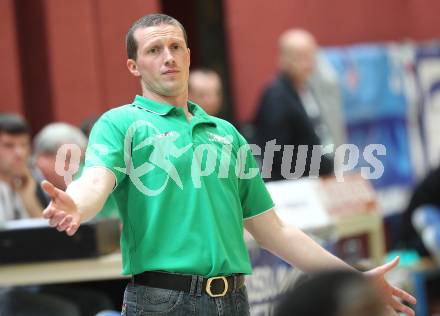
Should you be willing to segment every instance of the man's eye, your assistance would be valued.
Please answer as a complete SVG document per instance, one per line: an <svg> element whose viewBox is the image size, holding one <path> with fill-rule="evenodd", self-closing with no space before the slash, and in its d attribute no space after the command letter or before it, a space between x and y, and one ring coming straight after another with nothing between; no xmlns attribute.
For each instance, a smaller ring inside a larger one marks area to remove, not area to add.
<svg viewBox="0 0 440 316"><path fill-rule="evenodd" d="M179 49L180 47L180 45L178 44L174 44L173 46L172 44L172 49L175 50Z"/></svg>
<svg viewBox="0 0 440 316"><path fill-rule="evenodd" d="M159 51L158 48L154 47L155 48L150 48L147 52L150 54L155 54Z"/></svg>

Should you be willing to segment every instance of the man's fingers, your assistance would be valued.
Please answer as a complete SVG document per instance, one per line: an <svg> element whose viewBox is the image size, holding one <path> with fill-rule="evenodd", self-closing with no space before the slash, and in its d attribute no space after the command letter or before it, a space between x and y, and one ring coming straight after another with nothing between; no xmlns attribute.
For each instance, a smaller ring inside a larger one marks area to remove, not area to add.
<svg viewBox="0 0 440 316"><path fill-rule="evenodd" d="M392 298L390 303L393 308L394 309L404 313L409 316L415 316L415 312L412 309L396 300L397 299Z"/></svg>
<svg viewBox="0 0 440 316"><path fill-rule="evenodd" d="M392 260L392 261L381 266L373 270L373 271L378 272L382 274L384 274L388 272L394 268L398 265L400 261L400 257L398 256Z"/></svg>
<svg viewBox="0 0 440 316"><path fill-rule="evenodd" d="M49 219L49 225L55 227L59 231L66 231L67 235L71 236L76 233L80 223L75 222L73 217L70 213L75 211L76 206L72 199L63 191L57 188L51 183L45 180L41 182L41 186L46 193L47 193L52 200L50 204L43 212L43 217ZM60 208L64 209L65 211L60 210ZM56 203L53 201L56 200Z"/></svg>
<svg viewBox="0 0 440 316"><path fill-rule="evenodd" d="M57 200L68 205L72 203L71 199L68 196L64 191L59 189L53 185L53 184L46 180L42 180L41 186L45 192L47 192L52 201Z"/></svg>
<svg viewBox="0 0 440 316"><path fill-rule="evenodd" d="M387 305L386 307L387 311L387 316L399 316L395 310L391 307Z"/></svg>
<svg viewBox="0 0 440 316"><path fill-rule="evenodd" d="M413 297L413 296L406 292L398 288L394 287L393 286L392 292L393 290L393 295L398 297L405 301L406 301L411 304L415 304L417 303L416 298Z"/></svg>
<svg viewBox="0 0 440 316"><path fill-rule="evenodd" d="M65 231L68 236L71 236L75 234L79 227L79 223L75 220L73 216L68 214L66 215L64 211L64 217L59 217L58 214L54 216L53 221L54 223L58 221L59 219L59 222L55 225L57 230L61 232Z"/></svg>
<svg viewBox="0 0 440 316"><path fill-rule="evenodd" d="M79 224L73 223L75 224L71 224L66 230L67 235L70 236L74 235L76 232L79 226Z"/></svg>
<svg viewBox="0 0 440 316"><path fill-rule="evenodd" d="M48 181L47 180L43 180L41 183L41 186L43 190L47 193L52 200L53 200L57 197L58 193L54 185Z"/></svg>
<svg viewBox="0 0 440 316"><path fill-rule="evenodd" d="M59 223L58 219L53 219L53 217L57 215L59 211L63 210L69 213L75 210L76 206L70 196L63 191L57 188L51 183L45 180L41 182L41 186L44 190L49 195L52 200L50 204L43 212L43 217L51 220L51 225L57 226Z"/></svg>
<svg viewBox="0 0 440 316"><path fill-rule="evenodd" d="M48 219L52 217L54 215L55 209L52 205L52 202L42 213L44 218Z"/></svg>
<svg viewBox="0 0 440 316"><path fill-rule="evenodd" d="M61 232L62 231L66 230L68 226L69 226L73 219L74 218L70 215L66 215L63 220L57 225L57 230Z"/></svg>
<svg viewBox="0 0 440 316"><path fill-rule="evenodd" d="M66 215L67 214L63 211L57 211L59 212L55 212L53 216L49 219L49 225L54 227L55 226L56 226L63 220Z"/></svg>

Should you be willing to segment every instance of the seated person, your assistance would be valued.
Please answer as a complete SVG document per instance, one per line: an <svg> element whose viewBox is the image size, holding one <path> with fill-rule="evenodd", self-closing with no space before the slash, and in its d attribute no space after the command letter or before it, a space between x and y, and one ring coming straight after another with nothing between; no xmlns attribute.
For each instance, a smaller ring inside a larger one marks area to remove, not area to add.
<svg viewBox="0 0 440 316"><path fill-rule="evenodd" d="M30 139L30 128L24 119L15 114L0 113L0 222L33 217L41 217L42 203L38 196L37 190L39 186L33 176L29 164L29 160L31 152ZM0 315L17 315L56 316L60 315L75 316L80 316L78 308L67 300L50 295L35 292L34 289L24 288L0 288Z"/></svg>
<svg viewBox="0 0 440 316"><path fill-rule="evenodd" d="M65 190L68 184L74 179L80 175L82 171L85 149L87 145L87 138L80 129L72 125L65 123L58 122L49 124L42 129L35 137L33 143L35 165L42 174L43 178L57 185L56 186ZM117 206L112 196L110 196L107 201L102 210L98 215L98 218L114 217L118 217L118 213ZM66 151L65 155L60 154L57 159L65 159L60 164L61 168L57 169L56 166L57 153L61 146L70 144L78 150L76 154Z"/></svg>
<svg viewBox="0 0 440 316"><path fill-rule="evenodd" d="M42 196L41 190L35 179L29 163L29 159L31 154L30 137L30 129L24 119L17 115L13 114L0 114L0 222L2 221L32 217L40 217L44 206L39 196Z"/></svg>
<svg viewBox="0 0 440 316"><path fill-rule="evenodd" d="M80 129L72 125L61 122L55 122L47 125L36 135L33 141L33 155L35 164L37 168L41 173L43 178L65 189L71 181L81 174L82 170L84 155L87 144L87 138ZM85 283L77 283L73 285L57 286L45 286L41 288L41 292L60 295L76 302L84 314L93 315L98 311L113 309L114 305L108 296L102 289L99 282L89 282ZM98 217L118 217L117 208L111 195L104 206ZM59 152L62 145L69 145L70 148L64 152ZM81 292L87 294L81 296Z"/></svg>
<svg viewBox="0 0 440 316"><path fill-rule="evenodd" d="M84 156L84 151L87 145L87 139L79 129L69 124L57 122L46 125L35 137L33 141L33 148L34 160L37 167L41 172L44 178L60 187L65 189L69 183L69 175L73 176L79 169ZM65 161L59 161L61 168L57 169L56 162L58 150L64 145L70 145L69 149L64 152L65 154L60 153L59 159Z"/></svg>

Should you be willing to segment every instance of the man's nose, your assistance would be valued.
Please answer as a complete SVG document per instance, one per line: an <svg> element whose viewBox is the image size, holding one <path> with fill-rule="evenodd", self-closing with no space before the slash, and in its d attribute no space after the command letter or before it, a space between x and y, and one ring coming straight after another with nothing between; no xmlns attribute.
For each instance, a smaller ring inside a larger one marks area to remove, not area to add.
<svg viewBox="0 0 440 316"><path fill-rule="evenodd" d="M171 64L175 62L174 56L173 55L169 48L165 48L164 50L165 58L165 63L167 64Z"/></svg>
<svg viewBox="0 0 440 316"><path fill-rule="evenodd" d="M17 146L14 151L16 159L22 159L26 156L27 150L26 148L21 146Z"/></svg>

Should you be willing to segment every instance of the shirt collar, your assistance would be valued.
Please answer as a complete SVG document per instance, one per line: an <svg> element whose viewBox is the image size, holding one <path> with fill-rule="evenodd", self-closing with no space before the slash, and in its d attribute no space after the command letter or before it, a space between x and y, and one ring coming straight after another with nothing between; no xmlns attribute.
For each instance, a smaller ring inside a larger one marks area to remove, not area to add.
<svg viewBox="0 0 440 316"><path fill-rule="evenodd" d="M136 95L133 104L155 114L162 115L167 115L171 110L175 108L174 106L164 103L163 103L143 97L139 95Z"/></svg>
<svg viewBox="0 0 440 316"><path fill-rule="evenodd" d="M152 113L163 116L168 115L172 110L176 108L176 107L168 104L149 99L139 95L136 95L133 104L136 106L146 110ZM201 107L192 101L188 100L187 104L190 111L193 115L193 120L195 119L197 123L207 123L216 126L216 123L213 118L206 113Z"/></svg>
<svg viewBox="0 0 440 316"><path fill-rule="evenodd" d="M214 126L218 126L217 125L213 117L207 114L200 106L193 102L189 100L188 100L187 104L190 111L193 115L193 120L195 120L194 124L205 123L210 124Z"/></svg>

